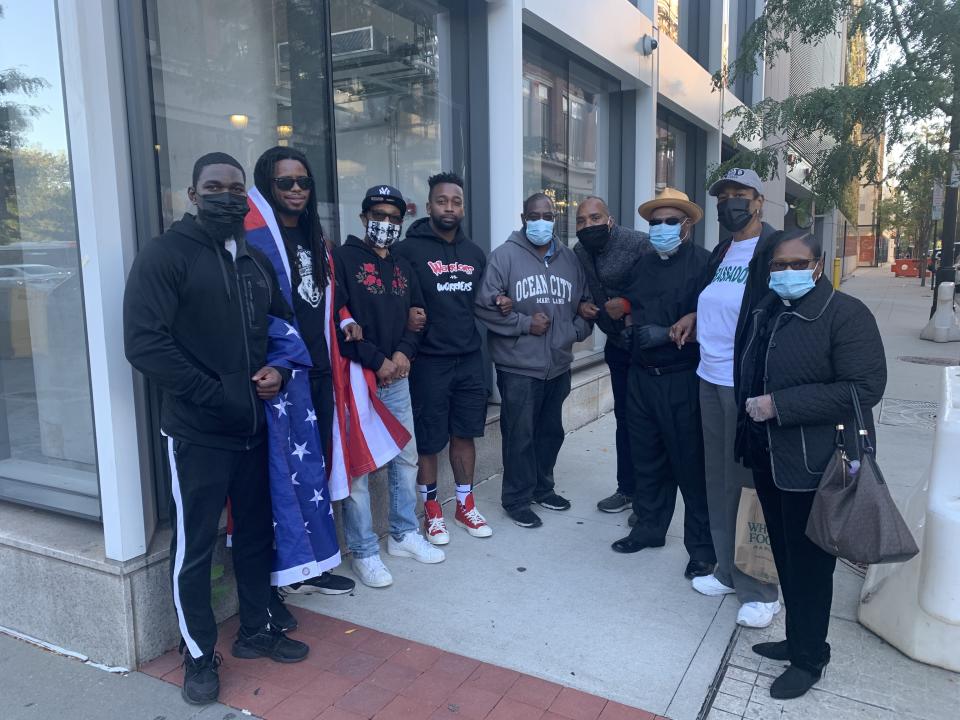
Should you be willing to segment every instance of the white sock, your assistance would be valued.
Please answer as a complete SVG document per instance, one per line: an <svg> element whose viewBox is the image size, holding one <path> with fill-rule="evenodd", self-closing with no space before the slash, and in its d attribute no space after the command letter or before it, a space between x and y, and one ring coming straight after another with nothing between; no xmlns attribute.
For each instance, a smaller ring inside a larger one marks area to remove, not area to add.
<svg viewBox="0 0 960 720"><path fill-rule="evenodd" d="M464 485L456 484L456 493L457 501L462 504L465 503L466 498L472 491L472 484L468 484Z"/></svg>
<svg viewBox="0 0 960 720"><path fill-rule="evenodd" d="M417 489L419 494L421 498L421 501L425 503L427 499L427 495L428 491L427 486L422 484L417 484Z"/></svg>

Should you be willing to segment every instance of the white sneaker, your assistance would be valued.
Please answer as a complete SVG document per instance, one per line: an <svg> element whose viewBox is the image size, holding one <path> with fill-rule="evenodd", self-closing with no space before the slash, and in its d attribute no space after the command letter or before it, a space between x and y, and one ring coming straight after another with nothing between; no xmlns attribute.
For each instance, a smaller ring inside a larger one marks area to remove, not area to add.
<svg viewBox="0 0 960 720"><path fill-rule="evenodd" d="M693 589L702 594L709 596L721 596L734 593L735 589L727 586L721 582L712 574L707 576L693 577L692 584Z"/></svg>
<svg viewBox="0 0 960 720"><path fill-rule="evenodd" d="M770 603L754 602L745 603L740 607L737 618L737 623L742 626L754 628L764 628L770 625L775 615L780 611L781 606L778 600Z"/></svg>
<svg viewBox="0 0 960 720"><path fill-rule="evenodd" d="M425 540L419 533L411 532L406 534L400 542L395 541L392 536L388 537L387 550L388 554L395 557L409 557L426 564L435 564L444 561L445 553Z"/></svg>
<svg viewBox="0 0 960 720"><path fill-rule="evenodd" d="M377 588L387 587L393 583L393 578L389 571L382 562L379 555L375 555L365 558L354 558L352 562L352 569L359 579L368 587Z"/></svg>

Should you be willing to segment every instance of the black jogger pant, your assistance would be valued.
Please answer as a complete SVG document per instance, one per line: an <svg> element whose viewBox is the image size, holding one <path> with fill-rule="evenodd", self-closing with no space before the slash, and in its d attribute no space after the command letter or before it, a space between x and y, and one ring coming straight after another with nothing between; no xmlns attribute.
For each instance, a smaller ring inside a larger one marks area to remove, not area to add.
<svg viewBox="0 0 960 720"><path fill-rule="evenodd" d="M615 439L617 459L617 491L628 497L633 497L635 485L632 462L628 421L628 381L631 358L629 351L617 347L607 342L604 352L605 359L610 371L611 388L614 400L614 411L616 422L616 432Z"/></svg>
<svg viewBox="0 0 960 720"><path fill-rule="evenodd" d="M635 483L633 509L638 521L629 536L637 541L660 544L664 541L675 509L677 489L681 491L684 501L684 544L691 559L712 563L716 560L709 524L704 468L703 443L699 404L699 380L693 368L659 376L652 375L640 366L632 365L629 372L628 405L629 428Z"/></svg>
<svg viewBox="0 0 960 720"><path fill-rule="evenodd" d="M209 655L215 650L217 627L211 604L211 561L218 535L219 521L229 496L233 518L232 555L238 593L240 622L245 631L255 632L267 624L273 545L272 511L268 480L267 441L249 450L227 450L203 446L166 437L172 480L171 518L174 529L170 550L173 596L181 634L187 649L194 658Z"/></svg>
<svg viewBox="0 0 960 720"><path fill-rule="evenodd" d="M570 370L548 381L497 370L497 382L501 397L500 423L502 438L503 473L502 488L502 505L508 512L526 507L533 501L550 495L554 490L553 470L564 439L562 419L562 405L571 388Z"/></svg>
<svg viewBox="0 0 960 720"><path fill-rule="evenodd" d="M332 430L334 419L334 397L332 377L332 372L315 373L311 371L309 375L311 398L317 418L317 427L319 431L322 449L329 470L331 458Z"/></svg>
<svg viewBox="0 0 960 720"><path fill-rule="evenodd" d="M820 548L807 538L805 530L816 491L788 492L776 488L771 471L754 471L753 476L757 492L763 511L786 608L786 636L791 664L818 675L830 658L830 645L826 642L833 594L833 576L837 559Z"/></svg>

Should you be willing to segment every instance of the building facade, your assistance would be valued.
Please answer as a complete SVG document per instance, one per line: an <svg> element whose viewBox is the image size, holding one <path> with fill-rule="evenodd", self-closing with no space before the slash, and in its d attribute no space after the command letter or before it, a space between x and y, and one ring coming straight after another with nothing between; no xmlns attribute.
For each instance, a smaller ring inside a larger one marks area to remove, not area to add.
<svg viewBox="0 0 960 720"><path fill-rule="evenodd" d="M170 648L178 638L168 590L168 471L159 448L157 393L130 368L123 355L121 304L126 274L139 247L188 210L186 192L194 159L212 149L231 153L252 173L254 161L268 146L288 144L307 152L315 171L322 221L336 240L359 230L359 204L366 187L386 182L403 190L413 219L424 215L428 176L442 169L458 171L467 181L468 231L481 246L492 250L517 227L523 197L542 190L557 202L562 240L574 243L576 205L589 194L605 197L618 223L643 228L635 208L665 185L681 188L706 209L695 240L709 248L720 240L715 203L706 197L707 170L734 152L726 111L772 92L794 92L803 76L786 66L715 92L709 80L762 7L760 1L596 0L588 4L555 0L149 0L37 0L31 3L3 3L0 34L0 293L0 626L77 651L109 665L131 667ZM575 369L581 378L567 410L573 423L592 420L610 401L602 363L603 338L598 333L579 345ZM802 157L787 174L767 184L766 220L780 228L803 189ZM219 553L213 578L220 614L231 612L230 562ZM830 256L843 246L835 218L816 218ZM843 61L841 52L820 60L820 83Z"/></svg>

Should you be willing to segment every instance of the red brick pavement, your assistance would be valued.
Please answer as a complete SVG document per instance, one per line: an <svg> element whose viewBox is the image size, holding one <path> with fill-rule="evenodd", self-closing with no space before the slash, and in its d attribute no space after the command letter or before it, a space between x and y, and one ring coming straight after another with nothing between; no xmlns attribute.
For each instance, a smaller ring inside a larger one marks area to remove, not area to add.
<svg viewBox="0 0 960 720"><path fill-rule="evenodd" d="M295 607L301 628L292 635L311 645L311 653L303 663L289 665L263 660L239 660L228 652L238 624L235 616L221 625L218 649L222 655L220 702L270 720L520 720L667 720L651 713L527 675ZM178 685L183 683L179 656L172 651L140 667L142 672Z"/></svg>

